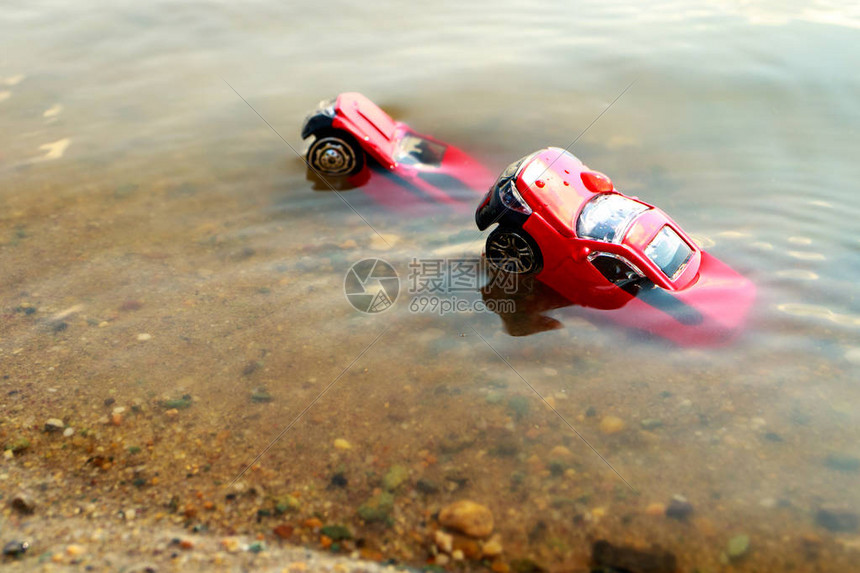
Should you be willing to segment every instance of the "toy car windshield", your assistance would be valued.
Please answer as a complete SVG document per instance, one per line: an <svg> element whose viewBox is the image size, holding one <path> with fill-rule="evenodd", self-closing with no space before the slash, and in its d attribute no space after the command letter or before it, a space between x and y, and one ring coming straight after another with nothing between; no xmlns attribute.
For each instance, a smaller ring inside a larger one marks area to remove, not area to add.
<svg viewBox="0 0 860 573"><path fill-rule="evenodd" d="M645 249L645 255L655 263L672 281L679 275L690 259L693 253L691 248L683 241L677 233L668 226L664 226Z"/></svg>
<svg viewBox="0 0 860 573"><path fill-rule="evenodd" d="M619 194L602 194L594 197L583 207L576 226L578 237L613 243L621 243L628 228L637 216L649 208L645 205Z"/></svg>
<svg viewBox="0 0 860 573"><path fill-rule="evenodd" d="M444 156L447 146L440 143L430 141L412 133L406 133L398 143L395 154L395 158L398 163L409 164L414 164L419 163L431 166L439 166Z"/></svg>

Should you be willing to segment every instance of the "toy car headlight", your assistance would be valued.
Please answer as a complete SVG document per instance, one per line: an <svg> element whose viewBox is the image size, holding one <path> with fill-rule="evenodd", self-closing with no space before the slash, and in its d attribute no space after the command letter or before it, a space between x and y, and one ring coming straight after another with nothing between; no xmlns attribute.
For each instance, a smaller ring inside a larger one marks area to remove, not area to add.
<svg viewBox="0 0 860 573"><path fill-rule="evenodd" d="M329 99L320 101L317 107L317 112L333 119L335 115L335 110L336 98Z"/></svg>
<svg viewBox="0 0 860 573"><path fill-rule="evenodd" d="M516 188L516 179L511 179L499 188L499 196L503 204L507 207L515 211L528 215L532 213L532 209L528 205Z"/></svg>
<svg viewBox="0 0 860 573"><path fill-rule="evenodd" d="M576 227L578 237L619 244L622 241L630 225L637 216L648 209L647 206L621 195L613 193L606 193L595 196L584 206L579 216Z"/></svg>

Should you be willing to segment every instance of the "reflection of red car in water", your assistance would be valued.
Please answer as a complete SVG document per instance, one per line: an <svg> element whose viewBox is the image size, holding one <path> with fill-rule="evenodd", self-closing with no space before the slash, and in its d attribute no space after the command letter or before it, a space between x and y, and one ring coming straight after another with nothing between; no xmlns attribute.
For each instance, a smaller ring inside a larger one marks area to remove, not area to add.
<svg viewBox="0 0 860 573"><path fill-rule="evenodd" d="M368 166L381 166L389 176L386 180L375 181L366 191L384 204L406 203L415 201L415 194L436 203L449 204L467 204L474 200L474 189L486 188L493 176L481 165L462 151L428 136L419 134L403 123L397 122L366 97L357 93L343 93L333 99L320 102L316 110L307 116L302 126L301 135L303 139L313 138L308 148L306 158L310 167L320 175L330 178L347 177L352 186L363 186L372 176Z"/></svg>
<svg viewBox="0 0 860 573"><path fill-rule="evenodd" d="M755 296L752 283L701 249L671 218L654 206L617 192L607 176L591 170L567 151L549 147L521 159L504 170L477 209L476 221L481 231L498 222L486 241L486 260L498 271L520 275L533 275L577 305L604 309L624 309L623 323L681 342L711 343L731 337L743 323Z"/></svg>

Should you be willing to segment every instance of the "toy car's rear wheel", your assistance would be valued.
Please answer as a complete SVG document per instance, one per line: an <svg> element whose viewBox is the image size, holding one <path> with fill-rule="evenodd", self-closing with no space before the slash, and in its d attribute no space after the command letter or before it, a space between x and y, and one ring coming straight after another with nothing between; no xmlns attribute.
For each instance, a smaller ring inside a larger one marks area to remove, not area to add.
<svg viewBox="0 0 860 573"><path fill-rule="evenodd" d="M540 272L542 265L542 257L538 246L534 239L523 230L499 226L491 232L486 241L486 256L490 265L497 270L513 274L527 274Z"/></svg>
<svg viewBox="0 0 860 573"><path fill-rule="evenodd" d="M307 157L310 166L321 175L335 177L352 175L360 171L365 164L364 152L353 137L344 131L336 130L327 130L315 134L315 139L308 150Z"/></svg>

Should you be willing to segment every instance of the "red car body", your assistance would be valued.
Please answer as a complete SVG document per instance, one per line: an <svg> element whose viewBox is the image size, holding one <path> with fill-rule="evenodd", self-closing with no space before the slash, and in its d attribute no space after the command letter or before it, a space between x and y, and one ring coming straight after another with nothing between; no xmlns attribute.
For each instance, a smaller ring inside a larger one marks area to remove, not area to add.
<svg viewBox="0 0 860 573"><path fill-rule="evenodd" d="M487 258L491 265L504 272L531 274L576 305L607 310L625 308L615 321L680 342L712 343L729 339L740 330L756 294L753 283L701 249L670 217L657 207L618 192L608 177L590 169L566 150L547 147L507 167L476 210L476 222L482 231L498 221L499 225L487 240Z"/></svg>
<svg viewBox="0 0 860 573"><path fill-rule="evenodd" d="M351 186L365 186L374 174L368 167L377 164L388 174L387 179L377 178L372 186L367 186L367 192L381 203L397 207L416 202L416 196L428 202L464 207L468 207L474 199L475 190L485 188L492 180L492 174L477 161L461 150L429 136L417 133L404 123L396 121L366 97L358 93L349 92L341 94L334 99L321 102L316 110L305 119L301 134L304 139L313 138L307 153L308 164L316 173L329 177L346 176ZM354 154L357 158L353 165L338 163L337 153ZM328 163L326 153L332 154L335 160ZM321 141L335 142L327 148ZM340 169L330 169L331 164Z"/></svg>

